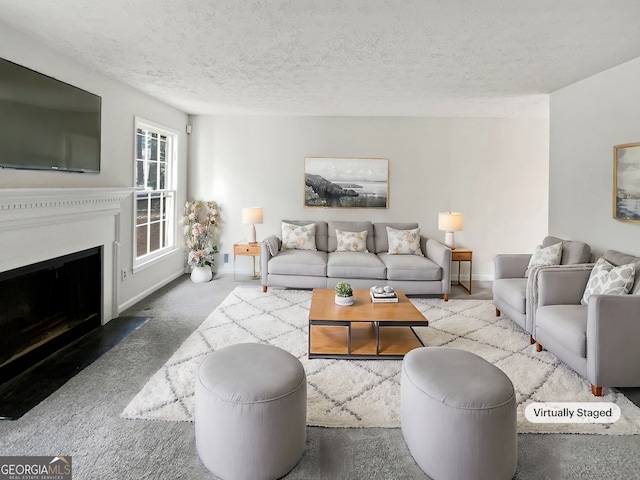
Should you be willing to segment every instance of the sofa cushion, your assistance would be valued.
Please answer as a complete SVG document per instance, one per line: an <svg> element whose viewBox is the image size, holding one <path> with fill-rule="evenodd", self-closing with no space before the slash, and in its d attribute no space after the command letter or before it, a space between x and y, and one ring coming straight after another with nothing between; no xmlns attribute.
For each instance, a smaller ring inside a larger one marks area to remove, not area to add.
<svg viewBox="0 0 640 480"><path fill-rule="evenodd" d="M531 267L538 266L559 265L562 257L562 242L546 247L539 245L536 248L530 259L527 269L525 272L525 278L529 274Z"/></svg>
<svg viewBox="0 0 640 480"><path fill-rule="evenodd" d="M589 263L591 255L591 250L590 246L583 242L569 241L566 240L562 242L562 252L561 265L571 265L585 263Z"/></svg>
<svg viewBox="0 0 640 480"><path fill-rule="evenodd" d="M634 283L631 289L631 294L640 294L640 273L640 257L637 257L619 252L614 250L609 250L604 253L603 258L612 264L616 266L620 266L626 264L633 263L635 266L636 275L635 276Z"/></svg>
<svg viewBox="0 0 640 480"><path fill-rule="evenodd" d="M336 234L337 244L336 251L340 252L342 251L367 252L366 244L368 233L366 230L359 232L345 232L340 230L336 230Z"/></svg>
<svg viewBox="0 0 640 480"><path fill-rule="evenodd" d="M292 275L301 275L326 277L327 271L327 252L307 250L283 250L275 257L273 257L269 260L267 269L269 274Z"/></svg>
<svg viewBox="0 0 640 480"><path fill-rule="evenodd" d="M423 256L420 244L420 229L402 230L387 226L387 232L389 247L388 253L394 255L416 255Z"/></svg>
<svg viewBox="0 0 640 480"><path fill-rule="evenodd" d="M547 305L538 308L536 312L536 329L541 329L571 352L586 359L587 307L580 305Z"/></svg>
<svg viewBox="0 0 640 480"><path fill-rule="evenodd" d="M416 280L421 281L442 280L442 268L432 261L424 257L413 255L396 255L385 253L381 253L377 255L385 265L387 270L387 280Z"/></svg>
<svg viewBox="0 0 640 480"><path fill-rule="evenodd" d="M409 230L413 229L418 228L418 223L374 223L375 245L375 253L388 252L389 248L387 229L387 227L391 227L395 229L402 230Z"/></svg>
<svg viewBox="0 0 640 480"><path fill-rule="evenodd" d="M386 268L383 262L374 253L356 252L329 252L327 262L327 276L337 278L361 278L382 279L386 279Z"/></svg>
<svg viewBox="0 0 640 480"><path fill-rule="evenodd" d="M339 221L332 221L327 222L328 252L334 252L337 248L337 243L336 230L351 232L356 232L367 231L367 238L366 247L369 252L373 252L375 248L373 225L370 221L359 222Z"/></svg>
<svg viewBox="0 0 640 480"><path fill-rule="evenodd" d="M526 293L527 279L523 277L524 278L507 278L494 280L493 285L493 295L498 297L514 309L522 314L526 314Z"/></svg>
<svg viewBox="0 0 640 480"><path fill-rule="evenodd" d="M562 256L560 264L565 265L570 265L590 262L591 258L591 249L589 245L583 242L567 240L563 240L557 237L552 236L548 236L543 239L542 246L546 247L562 242Z"/></svg>
<svg viewBox="0 0 640 480"><path fill-rule="evenodd" d="M599 258L590 274L581 303L583 305L588 305L588 300L591 295L598 294L605 294L620 295L629 293L633 285L635 274L635 264L631 263L619 266L615 266L603 258Z"/></svg>
<svg viewBox="0 0 640 480"><path fill-rule="evenodd" d="M316 246L317 250L326 252L328 247L327 242L327 222L322 221L300 220L281 220L285 223L302 226L304 225L315 224L316 228L315 237Z"/></svg>
<svg viewBox="0 0 640 480"><path fill-rule="evenodd" d="M541 243L542 247L548 247L555 244L563 242L563 239L557 237L551 236L546 236Z"/></svg>

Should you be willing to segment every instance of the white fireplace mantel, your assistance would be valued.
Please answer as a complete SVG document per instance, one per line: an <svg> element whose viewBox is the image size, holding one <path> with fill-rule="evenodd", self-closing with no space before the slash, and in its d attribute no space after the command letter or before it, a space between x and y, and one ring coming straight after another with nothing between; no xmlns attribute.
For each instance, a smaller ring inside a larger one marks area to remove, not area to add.
<svg viewBox="0 0 640 480"><path fill-rule="evenodd" d="M65 219L85 215L93 216L103 214L112 215L114 211L120 212L122 200L131 194L135 189L128 188L19 188L17 189L0 189L0 229L7 229L18 228L32 223L55 222L61 217Z"/></svg>
<svg viewBox="0 0 640 480"><path fill-rule="evenodd" d="M102 247L102 299L102 322L106 323L117 315L117 272L119 268L120 222L123 201L135 191L131 188L22 188L18 189L0 189L0 272L6 271L98 246Z"/></svg>

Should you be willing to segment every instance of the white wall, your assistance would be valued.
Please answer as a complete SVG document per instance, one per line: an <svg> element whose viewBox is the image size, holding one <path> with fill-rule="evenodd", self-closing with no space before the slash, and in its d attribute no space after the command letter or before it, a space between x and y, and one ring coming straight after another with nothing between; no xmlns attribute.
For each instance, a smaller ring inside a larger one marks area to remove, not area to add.
<svg viewBox="0 0 640 480"><path fill-rule="evenodd" d="M51 187L56 188L133 187L133 146L134 116L138 116L166 126L179 132L179 205L181 206L186 198L187 137L185 131L187 115L167 105L84 67L59 52L55 51L6 25L0 23L0 57L4 58L101 96L102 100L102 168L100 174L81 174L77 173L0 169L0 188L30 188ZM121 216L120 233L122 241L120 268L129 270L128 279L118 287L119 305L126 307L163 284L169 279L183 272L184 251L177 251L162 261L133 275L131 273L133 240L132 227L133 203L129 200L123 202L124 209ZM181 235L176 238L181 242ZM45 240L42 248L46 248Z"/></svg>
<svg viewBox="0 0 640 480"><path fill-rule="evenodd" d="M418 221L424 234L444 242L444 233L437 229L437 212L451 210L464 212L464 231L456 233L457 244L474 250L474 279L493 279L493 256L499 252L530 252L547 232L548 190L548 119L335 117L196 116L191 118L193 132L190 137L189 196L219 202L222 211L223 225L220 249L230 257L230 264L222 264L222 254L218 260L218 271L231 271L233 242L247 238L247 227L241 224L241 207L258 206L264 207L264 224L256 226L258 240L272 234L279 234L281 219L369 219L373 221ZM362 209L315 209L303 207L304 181L304 160L306 156L390 158L390 206L388 210ZM251 263L239 258L238 271L248 271Z"/></svg>
<svg viewBox="0 0 640 480"><path fill-rule="evenodd" d="M557 91L551 95L550 152L549 232L560 237L581 240L590 244L597 256L609 248L635 255L640 255L640 224L618 221L613 218L613 145L640 142L640 57Z"/></svg>

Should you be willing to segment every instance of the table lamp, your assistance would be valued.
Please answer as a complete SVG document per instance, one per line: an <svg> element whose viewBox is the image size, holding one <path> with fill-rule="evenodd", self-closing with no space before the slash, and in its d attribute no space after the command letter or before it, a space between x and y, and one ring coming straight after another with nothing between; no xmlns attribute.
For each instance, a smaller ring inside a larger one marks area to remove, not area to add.
<svg viewBox="0 0 640 480"><path fill-rule="evenodd" d="M263 209L260 207L250 207L248 208L242 208L242 223L250 225L249 230L249 244L257 244L256 235L255 224L263 224Z"/></svg>
<svg viewBox="0 0 640 480"><path fill-rule="evenodd" d="M455 249L455 243L454 232L459 231L463 229L463 215L459 212L440 212L438 219L438 229L446 232L445 239L445 245L451 249Z"/></svg>

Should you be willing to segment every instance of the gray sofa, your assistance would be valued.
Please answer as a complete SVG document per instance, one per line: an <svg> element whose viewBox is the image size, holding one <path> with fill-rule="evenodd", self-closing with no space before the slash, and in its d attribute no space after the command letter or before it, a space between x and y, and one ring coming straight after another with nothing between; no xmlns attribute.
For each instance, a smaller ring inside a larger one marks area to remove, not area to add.
<svg viewBox="0 0 640 480"><path fill-rule="evenodd" d="M600 397L603 387L640 387L640 350L637 345L640 340L640 258L610 250L602 257L615 266L635 263L635 280L629 294L594 294L587 298L587 305L580 304L591 272L591 267L570 269L548 269L540 272L538 283L538 305L536 310L535 335L538 352L543 347L590 382L593 394Z"/></svg>
<svg viewBox="0 0 640 480"><path fill-rule="evenodd" d="M500 311L531 335L531 341L533 344L536 286L537 278L541 270L555 267L533 268L529 275L525 276L532 254L499 254L494 259L493 301L496 308L496 316L500 316ZM545 248L562 242L562 255L559 266L582 264L592 261L590 245L582 242L563 240L553 236L546 236L541 245Z"/></svg>
<svg viewBox="0 0 640 480"><path fill-rule="evenodd" d="M315 250L282 249L282 239L274 234L261 242L261 283L265 292L269 286L306 289L321 288L334 288L338 282L348 282L355 288L368 288L374 285L396 287L406 294L426 294L441 295L447 301L450 290L451 250L436 240L420 236L420 247L424 256L408 254L404 255L390 254L386 226L403 231L418 228L418 223L385 223L334 221L285 221L290 224L301 225L315 224ZM336 230L351 232L367 231L366 252L337 251L337 242Z"/></svg>

